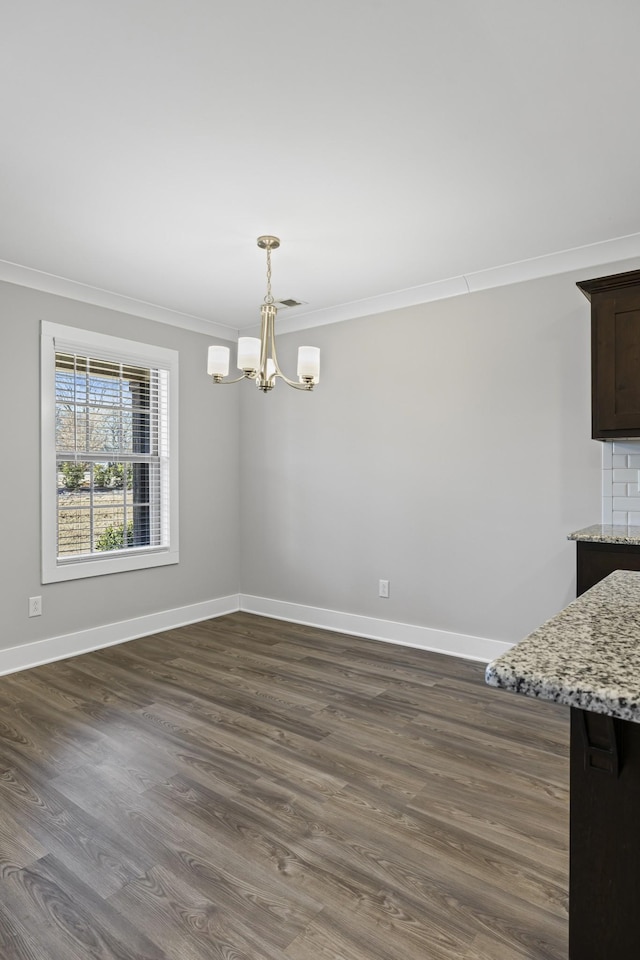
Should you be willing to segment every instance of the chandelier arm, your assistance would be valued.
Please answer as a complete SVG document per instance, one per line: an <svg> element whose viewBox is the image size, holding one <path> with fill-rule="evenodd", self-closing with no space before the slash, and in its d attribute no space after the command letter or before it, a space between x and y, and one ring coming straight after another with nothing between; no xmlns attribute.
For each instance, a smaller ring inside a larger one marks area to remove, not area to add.
<svg viewBox="0 0 640 960"><path fill-rule="evenodd" d="M260 356L260 367L258 372L261 379L265 380L266 376L268 353L270 324L269 311L265 310L261 310L261 324L260 339L261 343Z"/></svg>
<svg viewBox="0 0 640 960"><path fill-rule="evenodd" d="M277 357L277 353L275 339L275 311L271 317L271 321L268 326L269 345L271 353L271 357L273 361L276 375L283 377L282 371L281 371Z"/></svg>
<svg viewBox="0 0 640 960"><path fill-rule="evenodd" d="M313 389L314 383L300 383L289 378L282 372L277 357L275 337L275 326L273 317L269 326L271 357L274 363L275 371L274 377L276 376L282 379L288 385L295 389L309 391Z"/></svg>
<svg viewBox="0 0 640 960"><path fill-rule="evenodd" d="M240 376L232 379L228 379L211 375L214 383L222 385L233 384L239 382L244 379L255 379L256 373L253 371L249 371L251 372L241 374Z"/></svg>
<svg viewBox="0 0 640 960"><path fill-rule="evenodd" d="M290 379L278 369L276 376L280 377L287 384L295 389L309 391L313 389L314 383L301 383Z"/></svg>

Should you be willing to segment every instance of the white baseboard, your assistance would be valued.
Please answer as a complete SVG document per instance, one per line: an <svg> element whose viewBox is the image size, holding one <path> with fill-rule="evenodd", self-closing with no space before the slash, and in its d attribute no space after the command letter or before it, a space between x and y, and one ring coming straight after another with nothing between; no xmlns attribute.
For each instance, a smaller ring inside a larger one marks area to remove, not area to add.
<svg viewBox="0 0 640 960"><path fill-rule="evenodd" d="M0 650L0 676L78 655L152 634L242 610L246 612L385 642L414 647L487 663L511 647L508 643L429 628L248 595L236 594L151 614Z"/></svg>
<svg viewBox="0 0 640 960"><path fill-rule="evenodd" d="M77 655L177 627L238 611L240 596L236 594L159 612L140 617L29 643L0 651L0 676Z"/></svg>
<svg viewBox="0 0 640 960"><path fill-rule="evenodd" d="M240 594L240 610L269 617L390 643L414 647L467 659L488 662L510 649L511 643L444 631L431 628L385 620L248 595Z"/></svg>

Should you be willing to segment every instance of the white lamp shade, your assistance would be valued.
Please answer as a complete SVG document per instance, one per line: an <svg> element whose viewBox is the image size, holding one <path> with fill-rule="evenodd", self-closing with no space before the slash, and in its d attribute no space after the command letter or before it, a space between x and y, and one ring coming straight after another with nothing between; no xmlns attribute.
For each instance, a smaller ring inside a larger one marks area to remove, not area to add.
<svg viewBox="0 0 640 960"><path fill-rule="evenodd" d="M275 363L272 358L268 358L266 364L266 375L267 379L271 379L276 371Z"/></svg>
<svg viewBox="0 0 640 960"><path fill-rule="evenodd" d="M240 370L245 371L257 371L260 364L260 350L261 344L259 338L247 337L240 337L238 340L238 356L237 365Z"/></svg>
<svg viewBox="0 0 640 960"><path fill-rule="evenodd" d="M312 378L314 383L319 383L320 361L320 348L309 346L300 346L298 352L298 360L297 371L298 377L301 382L306 379Z"/></svg>
<svg viewBox="0 0 640 960"><path fill-rule="evenodd" d="M228 347L213 345L208 347L208 359L207 370L208 374L223 377L227 376L229 371L229 365L230 351Z"/></svg>

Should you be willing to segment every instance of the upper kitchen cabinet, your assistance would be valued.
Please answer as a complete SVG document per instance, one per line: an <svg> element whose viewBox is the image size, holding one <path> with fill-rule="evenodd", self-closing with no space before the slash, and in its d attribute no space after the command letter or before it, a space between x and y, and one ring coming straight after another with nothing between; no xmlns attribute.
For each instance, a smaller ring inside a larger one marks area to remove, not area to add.
<svg viewBox="0 0 640 960"><path fill-rule="evenodd" d="M592 421L592 438L602 440L640 437L640 270L579 282L577 286L591 302Z"/></svg>

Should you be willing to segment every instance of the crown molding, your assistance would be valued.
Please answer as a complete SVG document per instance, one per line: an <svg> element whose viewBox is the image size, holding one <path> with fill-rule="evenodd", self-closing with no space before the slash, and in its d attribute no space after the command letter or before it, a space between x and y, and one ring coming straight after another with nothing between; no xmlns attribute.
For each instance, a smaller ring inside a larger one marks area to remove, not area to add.
<svg viewBox="0 0 640 960"><path fill-rule="evenodd" d="M475 272L333 307L284 317L278 315L278 329L279 333L296 331L390 311L402 308L559 274L637 258L640 268L640 233L569 249Z"/></svg>
<svg viewBox="0 0 640 960"><path fill-rule="evenodd" d="M7 261L0 260L0 281L3 281L113 310L226 340L236 340L239 330L215 322L176 311L54 275Z"/></svg>
<svg viewBox="0 0 640 960"><path fill-rule="evenodd" d="M494 267L377 296L317 310L278 316L278 333L287 333L372 315L544 277L636 258L638 262L629 269L640 267L640 232L623 237L616 238ZM237 329L71 280L6 261L0 260L0 280L137 316L226 340L235 340L239 334Z"/></svg>

